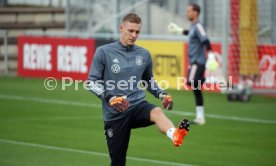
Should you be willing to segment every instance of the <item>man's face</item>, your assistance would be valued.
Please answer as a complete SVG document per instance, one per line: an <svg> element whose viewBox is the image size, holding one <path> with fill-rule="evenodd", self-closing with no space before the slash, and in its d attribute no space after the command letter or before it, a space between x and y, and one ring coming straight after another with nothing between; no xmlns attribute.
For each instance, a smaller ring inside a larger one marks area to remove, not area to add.
<svg viewBox="0 0 276 166"><path fill-rule="evenodd" d="M192 21L193 21L198 17L198 13L195 11L194 11L192 6L188 6L186 11L186 15L189 20Z"/></svg>
<svg viewBox="0 0 276 166"><path fill-rule="evenodd" d="M138 38L141 28L141 22L140 24L127 22L123 22L120 26L120 30L121 36L120 36L122 44L127 45L134 45L137 38Z"/></svg>

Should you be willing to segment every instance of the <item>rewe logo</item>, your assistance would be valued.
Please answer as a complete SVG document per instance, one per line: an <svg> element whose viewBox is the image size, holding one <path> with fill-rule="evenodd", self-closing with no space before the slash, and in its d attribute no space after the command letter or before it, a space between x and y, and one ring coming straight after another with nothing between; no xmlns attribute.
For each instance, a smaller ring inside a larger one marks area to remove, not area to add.
<svg viewBox="0 0 276 166"><path fill-rule="evenodd" d="M67 72L74 72L85 73L88 71L87 62L87 48L83 46L67 46L59 45L57 48L57 67L58 71Z"/></svg>
<svg viewBox="0 0 276 166"><path fill-rule="evenodd" d="M23 47L24 54L23 59L23 67L24 69L39 70L44 70L49 71L52 69L51 58L51 52L52 48L51 45L45 44L30 44L26 43Z"/></svg>

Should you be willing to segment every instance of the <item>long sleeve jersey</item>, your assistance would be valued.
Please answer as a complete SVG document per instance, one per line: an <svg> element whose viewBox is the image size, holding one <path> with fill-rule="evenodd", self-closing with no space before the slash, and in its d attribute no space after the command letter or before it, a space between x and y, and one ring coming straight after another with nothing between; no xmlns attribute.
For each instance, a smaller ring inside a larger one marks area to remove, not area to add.
<svg viewBox="0 0 276 166"><path fill-rule="evenodd" d="M189 35L188 46L188 50L189 63L192 64L196 63L205 65L204 64L206 63L206 55L205 57L206 49L205 47L207 47L209 51L211 48L209 40L207 35L202 25L198 22L192 24L189 30L188 37Z"/></svg>
<svg viewBox="0 0 276 166"><path fill-rule="evenodd" d="M147 89L151 94L158 98L163 91L157 84L154 80L152 69L152 62L150 54L147 50L143 48L136 45L130 46L124 46L118 41L116 42L99 47L96 51L91 65L89 76L89 82L88 87L90 91L102 100L102 108L104 117L104 121L109 121L119 119L125 116L130 112L132 107L139 103L143 101L145 97L145 93L142 88L143 87ZM118 113L110 107L108 102L106 99L107 96L120 96L118 95L126 96L130 104L129 109L122 113ZM142 83L145 86L141 86Z"/></svg>

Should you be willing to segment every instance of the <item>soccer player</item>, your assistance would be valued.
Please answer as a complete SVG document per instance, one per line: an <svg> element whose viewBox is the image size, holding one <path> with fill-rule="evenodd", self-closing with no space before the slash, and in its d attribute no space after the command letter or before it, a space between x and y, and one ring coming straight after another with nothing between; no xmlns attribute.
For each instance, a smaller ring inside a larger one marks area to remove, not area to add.
<svg viewBox="0 0 276 166"><path fill-rule="evenodd" d="M140 17L134 13L130 13L124 17L120 25L120 40L113 43L102 46L97 49L92 62L89 75L89 82L88 87L91 92L101 99L102 103L102 110L104 118L104 126L107 143L112 166L124 166L126 162L126 156L131 133L131 129L146 127L155 124L159 131L167 135L172 141L175 146L180 146L183 142L184 138L187 134L189 130L189 123L187 119L182 120L178 127L176 129L173 124L165 115L161 109L145 100L145 94L141 87L141 82L144 81L144 85L151 94L162 100L162 104L164 108L171 110L173 106L172 97L158 87L157 83L153 79L151 54L145 49L136 45L135 42L139 35L142 23ZM124 85L123 87L118 85Z"/></svg>
<svg viewBox="0 0 276 166"><path fill-rule="evenodd" d="M201 125L205 124L204 107L203 97L201 89L201 86L205 80L204 74L205 70L206 58L206 47L209 52L213 51L212 50L211 45L207 35L203 27L199 22L200 6L196 4L190 4L187 8L186 13L187 17L192 24L189 30L185 30L184 29L183 34L189 36L188 45L188 51L189 65L190 63L187 80L188 78L188 84L192 86L192 87L196 102L196 118L191 123Z"/></svg>
<svg viewBox="0 0 276 166"><path fill-rule="evenodd" d="M187 83L192 87L196 102L196 118L191 123L201 125L205 124L204 108L203 97L201 87L205 80L204 74L205 70L206 60L205 54L207 49L209 53L209 59L214 54L212 51L211 45L207 35L203 27L199 22L200 7L196 4L190 4L187 8L186 13L187 17L192 24L189 30L185 30L174 23L170 23L168 26L168 32L174 32L189 36L188 45L188 57L190 66L188 72Z"/></svg>

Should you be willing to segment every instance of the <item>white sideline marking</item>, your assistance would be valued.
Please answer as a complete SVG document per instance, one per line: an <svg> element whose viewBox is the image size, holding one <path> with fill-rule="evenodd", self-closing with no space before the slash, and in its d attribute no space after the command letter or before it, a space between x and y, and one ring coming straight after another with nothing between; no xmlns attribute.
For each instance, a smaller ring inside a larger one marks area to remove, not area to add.
<svg viewBox="0 0 276 166"><path fill-rule="evenodd" d="M244 122L258 123L267 124L276 124L276 121L270 120L263 120L259 119L247 118L231 116L225 116L213 114L205 114L205 117L216 119L230 120ZM187 112L183 112L177 110L170 112L170 113L178 115L184 115L182 116L187 115L195 115L195 113Z"/></svg>
<svg viewBox="0 0 276 166"><path fill-rule="evenodd" d="M91 151L76 149L62 147L52 146L40 144L24 142L11 140L5 139L0 139L0 142L8 144L12 144L26 146L39 148L53 150L58 151L69 152L85 154L93 155L103 157L108 157L109 159L109 155L108 154L94 151ZM190 164L175 163L177 162L160 161L158 160L148 159L137 157L127 157L128 160L131 160L145 162L157 164L167 165L176 166L194 166Z"/></svg>
<svg viewBox="0 0 276 166"><path fill-rule="evenodd" d="M83 116L69 116L63 117L65 116L61 116L59 117L30 117L14 118L10 118L0 119L0 121L35 121L48 120L46 121L51 120L77 120L90 119L88 120L95 119L99 119L103 117L101 116L95 116L91 117Z"/></svg>
<svg viewBox="0 0 276 166"><path fill-rule="evenodd" d="M33 97L20 96L8 95L0 94L0 99L20 100L21 101L32 101L42 103L58 104L63 105L77 106L84 107L101 108L101 105L99 104L93 104L81 102L70 101L53 99L49 99ZM260 123L263 124L276 124L276 121L274 120L266 120L250 118L246 118L233 116L227 116L212 114L206 114L205 116L209 118L217 119L230 120L242 122ZM178 110L172 110L174 111L166 112L170 114L183 115L195 115L194 113L190 112L185 112Z"/></svg>
<svg viewBox="0 0 276 166"><path fill-rule="evenodd" d="M0 94L0 99L9 99L13 100L28 101L32 101L42 103L56 104L65 105L77 106L86 107L101 108L101 105L97 104L86 103L80 102L70 101L62 100L58 100L48 99L36 97L17 96L13 95L6 95Z"/></svg>

